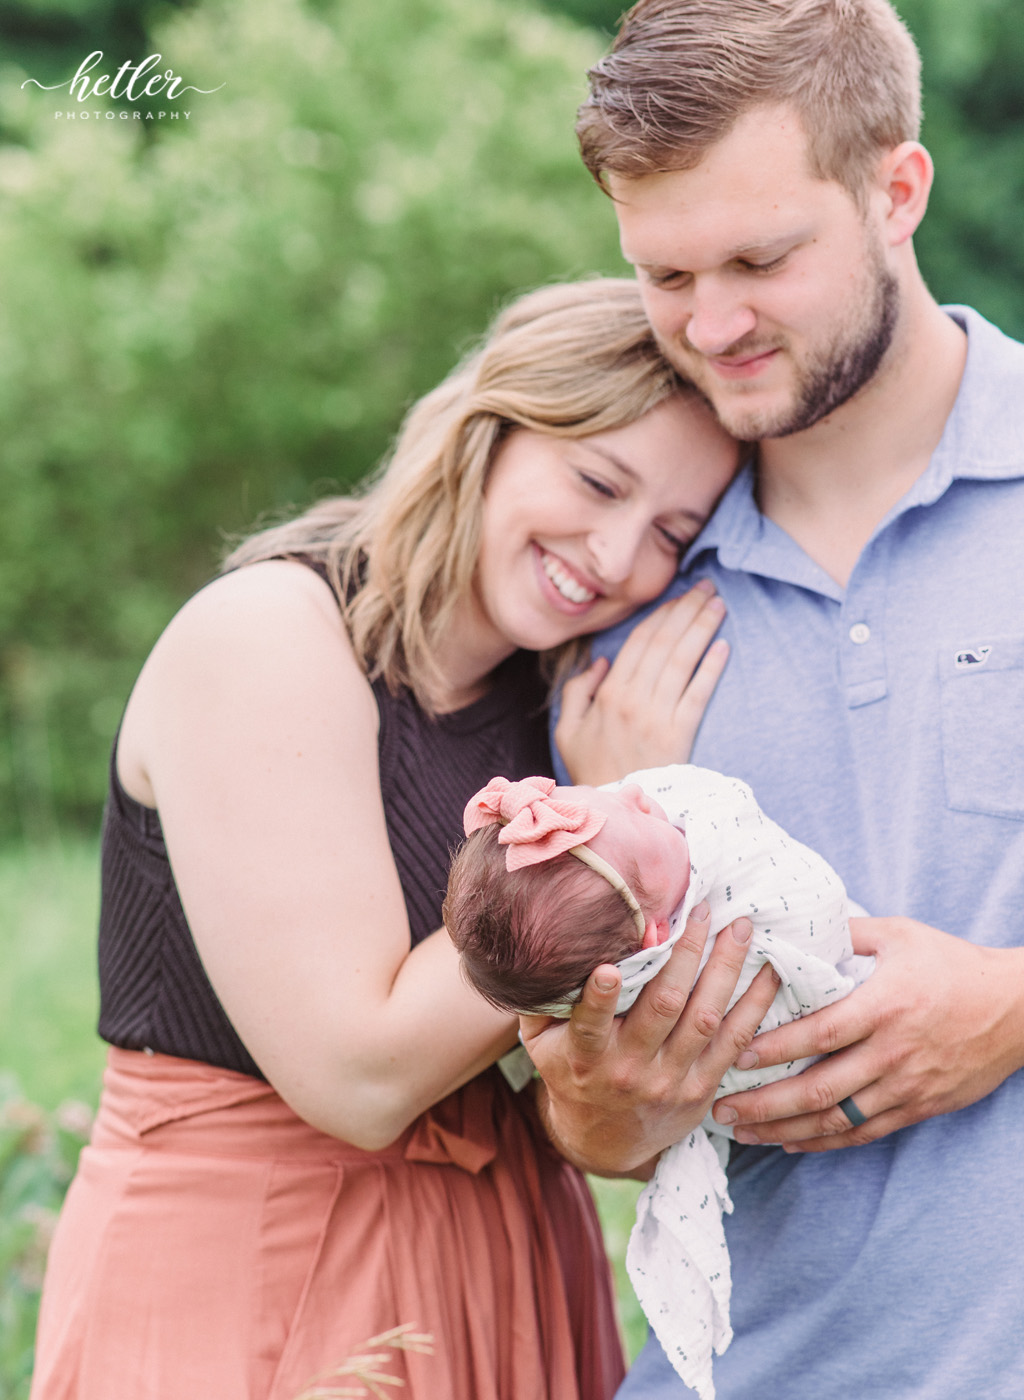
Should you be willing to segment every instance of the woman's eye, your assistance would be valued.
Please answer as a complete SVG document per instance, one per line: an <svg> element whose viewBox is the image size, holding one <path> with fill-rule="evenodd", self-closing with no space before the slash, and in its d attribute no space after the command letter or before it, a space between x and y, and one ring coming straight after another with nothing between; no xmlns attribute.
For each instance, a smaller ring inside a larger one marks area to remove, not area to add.
<svg viewBox="0 0 1024 1400"><path fill-rule="evenodd" d="M594 491L606 498L615 498L616 494L614 490L607 482L583 472L579 473L581 481Z"/></svg>
<svg viewBox="0 0 1024 1400"><path fill-rule="evenodd" d="M690 539L676 534L660 526L656 527L661 538L665 543L681 557L685 552L691 543Z"/></svg>

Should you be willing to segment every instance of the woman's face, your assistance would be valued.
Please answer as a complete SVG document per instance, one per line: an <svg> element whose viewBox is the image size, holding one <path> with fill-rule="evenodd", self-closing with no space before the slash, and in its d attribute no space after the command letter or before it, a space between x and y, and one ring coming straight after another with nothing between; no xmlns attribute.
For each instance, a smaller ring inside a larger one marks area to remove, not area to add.
<svg viewBox="0 0 1024 1400"><path fill-rule="evenodd" d="M526 429L515 429L497 450L485 490L480 554L475 584L478 624L489 631L495 648L543 650L617 623L660 594L675 574L681 553L702 527L738 465L739 449L698 398L674 395L629 426L578 439L561 438Z"/></svg>

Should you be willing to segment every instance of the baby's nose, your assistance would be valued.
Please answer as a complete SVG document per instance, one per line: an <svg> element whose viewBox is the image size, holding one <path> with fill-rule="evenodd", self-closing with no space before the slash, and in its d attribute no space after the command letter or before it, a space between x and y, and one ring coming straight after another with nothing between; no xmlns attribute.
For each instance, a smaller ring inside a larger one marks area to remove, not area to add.
<svg viewBox="0 0 1024 1400"><path fill-rule="evenodd" d="M625 784L619 795L626 801L640 810L645 812L649 810L649 802L643 789L637 782Z"/></svg>

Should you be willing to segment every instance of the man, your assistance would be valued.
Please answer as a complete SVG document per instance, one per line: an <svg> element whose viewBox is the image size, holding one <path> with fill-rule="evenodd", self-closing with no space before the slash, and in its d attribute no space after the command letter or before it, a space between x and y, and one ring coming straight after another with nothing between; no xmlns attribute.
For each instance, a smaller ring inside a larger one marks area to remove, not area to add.
<svg viewBox="0 0 1024 1400"><path fill-rule="evenodd" d="M1004 1400L1024 1395L1024 823L1024 590L1018 563L1024 537L1024 350L970 310L938 308L917 270L911 238L926 208L932 164L918 141L918 61L914 44L886 0L643 0L626 17L612 53L596 67L578 128L585 160L614 199L625 257L635 265L649 316L668 357L697 384L731 432L758 443L756 466L739 476L685 562L679 588L710 578L726 602L731 659L701 728L692 760L746 779L770 816L836 866L855 900L881 917L854 923L856 949L879 959L870 981L843 1002L754 1042L739 1064L828 1055L802 1076L719 1102L714 1113L740 1140L730 1167L734 1343L714 1367L719 1400L857 1400L864 1396ZM568 1024L528 1023L527 1044L546 1082L550 1130L569 1154L601 1171L636 1171L698 1121L710 1100L708 1050L744 1033L724 1015L728 977L703 978L687 1002L702 933L699 929L626 1017L612 1021L617 977L599 969ZM655 1343L649 1343L622 1390L623 1399L689 1395ZM622 697L622 686L594 699L595 725Z"/></svg>

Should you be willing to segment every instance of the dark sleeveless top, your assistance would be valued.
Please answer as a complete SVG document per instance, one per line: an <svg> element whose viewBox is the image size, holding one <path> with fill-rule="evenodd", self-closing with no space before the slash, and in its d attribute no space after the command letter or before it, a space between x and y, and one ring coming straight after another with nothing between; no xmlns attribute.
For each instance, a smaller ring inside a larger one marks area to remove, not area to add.
<svg viewBox="0 0 1024 1400"><path fill-rule="evenodd" d="M192 938L170 868L158 813L136 802L123 789L117 776L115 739L103 829L99 964L101 1003L98 1033L108 1042L129 1049L148 1049L262 1077L259 1069L232 1026L207 977ZM544 709L545 693L534 655L519 652L498 668L488 694L457 712L430 719L407 690L393 697L381 680L372 684L380 715L379 766L387 830L407 908L413 945L439 927L451 852L462 839L462 812L471 794L498 773L512 778L551 773Z"/></svg>

